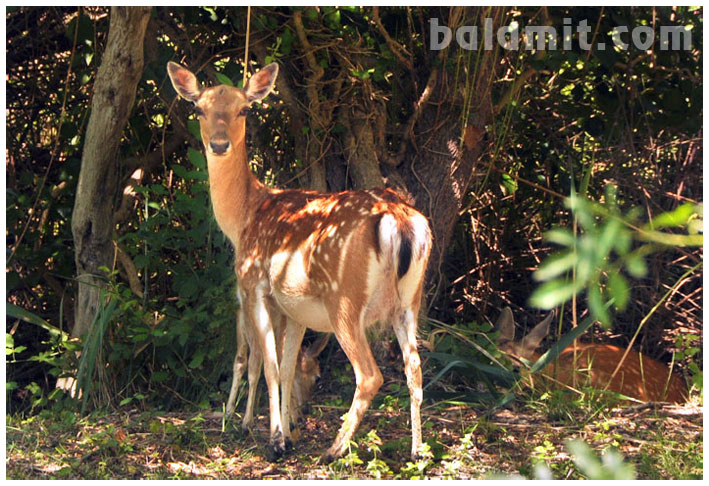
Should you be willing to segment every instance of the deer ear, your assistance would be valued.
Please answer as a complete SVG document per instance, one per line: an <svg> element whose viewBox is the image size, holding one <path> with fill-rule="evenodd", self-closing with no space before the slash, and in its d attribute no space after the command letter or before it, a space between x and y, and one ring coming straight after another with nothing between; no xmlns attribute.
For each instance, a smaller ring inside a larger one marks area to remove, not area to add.
<svg viewBox="0 0 709 486"><path fill-rule="evenodd" d="M250 77L244 90L248 103L261 100L267 96L271 91L273 89L278 72L278 66L275 62L268 65Z"/></svg>
<svg viewBox="0 0 709 486"><path fill-rule="evenodd" d="M510 341L514 340L515 330L515 325L513 315L511 310L509 307L505 307L502 311L494 327L494 329L500 332L498 339L498 341Z"/></svg>
<svg viewBox="0 0 709 486"><path fill-rule="evenodd" d="M317 337L319 338L308 347L306 352L309 357L313 359L315 358L324 350L328 343L330 338L331 333L325 333Z"/></svg>
<svg viewBox="0 0 709 486"><path fill-rule="evenodd" d="M170 61L167 65L168 74L171 80L173 86L178 94L187 101L196 102L199 98L201 91L199 83L194 74L187 69L174 62Z"/></svg>
<svg viewBox="0 0 709 486"><path fill-rule="evenodd" d="M555 313L551 312L543 321L538 324L523 338L522 343L523 348L531 352L535 350L539 346L541 342L548 334L549 330L549 326L554 317Z"/></svg>

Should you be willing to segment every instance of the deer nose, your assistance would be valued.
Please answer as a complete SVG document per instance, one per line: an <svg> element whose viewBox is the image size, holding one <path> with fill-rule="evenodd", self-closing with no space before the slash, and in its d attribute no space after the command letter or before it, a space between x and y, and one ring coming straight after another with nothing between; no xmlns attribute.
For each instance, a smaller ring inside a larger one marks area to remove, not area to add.
<svg viewBox="0 0 709 486"><path fill-rule="evenodd" d="M214 154L218 155L222 155L226 153L230 147L230 143L229 140L220 141L216 141L212 140L209 144L211 150Z"/></svg>

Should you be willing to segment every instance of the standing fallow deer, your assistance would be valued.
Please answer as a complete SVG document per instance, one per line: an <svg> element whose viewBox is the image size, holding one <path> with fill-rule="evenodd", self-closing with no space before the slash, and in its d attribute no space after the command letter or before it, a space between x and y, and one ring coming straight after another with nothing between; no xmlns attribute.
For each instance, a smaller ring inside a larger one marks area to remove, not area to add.
<svg viewBox="0 0 709 486"><path fill-rule="evenodd" d="M556 360L543 370L543 374L561 384L573 387L575 382L581 384L588 383L591 387L603 390L607 389L618 394L644 402L663 402L683 403L687 400L688 392L684 379L672 372L669 367L639 352L630 350L617 373L613 376L615 370L625 353L624 349L612 345L598 344L578 344L574 353L574 347L570 346L563 350ZM554 314L548 316L520 340L514 341L515 325L511 310L506 306L494 327L501 332L497 340L498 348L512 358L522 358L533 363L542 356L536 350L549 331L549 326Z"/></svg>
<svg viewBox="0 0 709 486"><path fill-rule="evenodd" d="M355 374L356 388L351 406L332 445L322 458L328 462L344 453L370 403L383 383L383 377L372 355L365 330L377 321L390 321L402 351L411 404L412 456L416 456L421 442L420 406L422 401L422 379L416 337L424 274L431 247L431 232L426 218L390 189L351 191L327 194L303 190L283 190L266 187L249 170L245 140L246 118L250 104L261 100L271 92L279 68L274 62L253 75L243 90L225 85L203 88L192 72L170 61L167 71L179 96L194 104L207 157L211 198L216 221L235 247L237 277L246 338L262 353L269 397L270 421L269 458L279 458L291 444L290 399L298 352L306 327L321 332L332 332L351 363ZM274 325L283 315L286 319L283 352L279 363Z"/></svg>

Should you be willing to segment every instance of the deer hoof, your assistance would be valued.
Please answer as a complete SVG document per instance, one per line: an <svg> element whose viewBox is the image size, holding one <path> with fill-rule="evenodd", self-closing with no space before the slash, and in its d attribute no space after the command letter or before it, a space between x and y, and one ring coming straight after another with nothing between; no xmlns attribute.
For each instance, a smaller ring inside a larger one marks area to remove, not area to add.
<svg viewBox="0 0 709 486"><path fill-rule="evenodd" d="M287 448L292 448L292 442L289 446L290 439L284 440L283 435L279 432L272 438L269 445L266 450L268 462L275 462L283 456Z"/></svg>
<svg viewBox="0 0 709 486"><path fill-rule="evenodd" d="M330 464L331 463L335 460L335 456L329 453L326 453L321 456L321 458L319 462L324 465Z"/></svg>
<svg viewBox="0 0 709 486"><path fill-rule="evenodd" d="M321 464L326 465L332 463L338 456L332 453L331 451L327 451L327 452L323 454L320 458L318 462Z"/></svg>
<svg viewBox="0 0 709 486"><path fill-rule="evenodd" d="M267 456L267 460L270 462L275 462L279 459L284 455L285 449L284 444L272 443L267 448L266 452Z"/></svg>

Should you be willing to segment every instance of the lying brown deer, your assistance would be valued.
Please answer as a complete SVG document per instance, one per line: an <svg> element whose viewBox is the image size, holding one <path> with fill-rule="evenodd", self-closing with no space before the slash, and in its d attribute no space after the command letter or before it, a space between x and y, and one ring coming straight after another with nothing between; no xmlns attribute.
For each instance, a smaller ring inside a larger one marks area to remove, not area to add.
<svg viewBox="0 0 709 486"><path fill-rule="evenodd" d="M641 353L631 350L617 373L613 375L626 350L612 345L596 344L580 344L576 346L575 361L573 345L564 349L557 358L543 370L543 375L561 384L574 387L574 377L577 384L584 384L584 379L593 388L606 389L643 402L664 402L683 403L688 399L688 391L684 379L670 370L667 366ZM512 358L521 358L533 362L537 361L541 355L536 349L549 332L549 325L554 315L553 312L520 340L514 341L515 327L514 319L510 308L504 308L495 326L500 333L497 339L498 348Z"/></svg>

